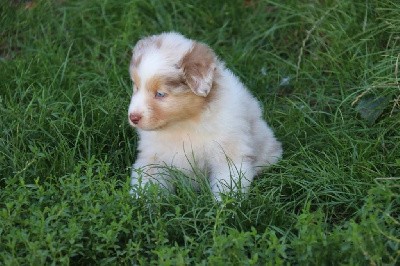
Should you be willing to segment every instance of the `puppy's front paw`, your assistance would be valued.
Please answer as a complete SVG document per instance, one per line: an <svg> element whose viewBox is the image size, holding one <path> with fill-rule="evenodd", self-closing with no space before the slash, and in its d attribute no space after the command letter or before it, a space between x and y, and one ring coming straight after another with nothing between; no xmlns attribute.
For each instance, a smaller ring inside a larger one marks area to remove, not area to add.
<svg viewBox="0 0 400 266"><path fill-rule="evenodd" d="M211 190L214 197L217 202L221 202L225 201L226 197L231 198L236 198L238 199L247 194L249 187L250 182L246 181L244 182L239 179L241 178L238 178L236 182L232 182L234 183L233 185L229 185L226 180L213 180L210 185L211 185ZM244 187L243 185L242 183L244 183ZM231 180L234 181L236 180Z"/></svg>
<svg viewBox="0 0 400 266"><path fill-rule="evenodd" d="M218 202L222 202L222 195L229 191L229 189L225 186L219 182L213 182L209 185L211 185L211 191L214 196L214 199Z"/></svg>
<svg viewBox="0 0 400 266"><path fill-rule="evenodd" d="M133 165L131 175L131 188L130 193L133 198L137 199L141 195L146 183L146 179L143 178L143 173L142 169L138 168L135 168Z"/></svg>
<svg viewBox="0 0 400 266"><path fill-rule="evenodd" d="M141 179L133 177L132 176L131 183L131 189L129 193L133 198L138 199L141 192L143 188L141 184Z"/></svg>
<svg viewBox="0 0 400 266"><path fill-rule="evenodd" d="M220 202L222 202L222 196L220 192L213 192L214 197L215 201Z"/></svg>

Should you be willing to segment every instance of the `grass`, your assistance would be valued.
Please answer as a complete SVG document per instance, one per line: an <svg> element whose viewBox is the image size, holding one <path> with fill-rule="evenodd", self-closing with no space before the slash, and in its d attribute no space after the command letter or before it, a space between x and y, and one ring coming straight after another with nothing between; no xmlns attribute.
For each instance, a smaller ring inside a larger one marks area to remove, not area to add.
<svg viewBox="0 0 400 266"><path fill-rule="evenodd" d="M228 1L86 1L1 1L0 13L0 265L33 264L114 264L173 265L200 264L222 265L343 264L397 265L400 260L400 115L399 107L400 5L395 1ZM177 194L162 193L157 187L151 187L137 200L129 196L129 171L135 158L136 136L125 120L131 92L131 85L127 71L132 46L141 36L173 30L209 44L264 105L265 116L284 145L284 159L256 179L248 196L227 196L221 204L214 203L206 187L199 194L187 187L181 172L171 171L176 177Z"/></svg>

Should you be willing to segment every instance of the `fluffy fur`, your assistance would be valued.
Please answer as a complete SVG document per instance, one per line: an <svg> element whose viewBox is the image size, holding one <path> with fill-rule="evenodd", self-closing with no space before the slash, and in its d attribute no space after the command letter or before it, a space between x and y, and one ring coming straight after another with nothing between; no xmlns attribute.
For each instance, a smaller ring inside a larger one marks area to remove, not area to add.
<svg viewBox="0 0 400 266"><path fill-rule="evenodd" d="M160 183L169 188L168 175L164 175L161 165L175 167L190 174L196 168L207 174L213 193L220 200L220 193L239 189L246 190L255 176L263 167L276 163L282 155L281 143L277 141L271 129L262 118L261 108L257 101L231 71L227 69L207 45L186 38L180 34L171 32L147 37L139 41L134 48L130 68L130 75L134 84L134 89L128 112L129 124L136 128L139 135L138 156L132 171L132 186L136 186L141 179L141 186L150 181Z"/></svg>

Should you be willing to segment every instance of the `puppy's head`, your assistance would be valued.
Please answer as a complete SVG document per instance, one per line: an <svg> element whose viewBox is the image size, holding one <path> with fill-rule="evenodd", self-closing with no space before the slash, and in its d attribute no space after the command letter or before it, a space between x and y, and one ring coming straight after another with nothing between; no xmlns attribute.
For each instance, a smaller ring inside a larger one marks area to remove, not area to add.
<svg viewBox="0 0 400 266"><path fill-rule="evenodd" d="M165 33L145 38L139 41L134 48L129 70L133 84L133 93L128 113L129 123L133 126L145 130L157 130L179 121L198 118L210 97L210 92L213 86L216 64L216 57L212 50L204 44L192 41L177 33Z"/></svg>

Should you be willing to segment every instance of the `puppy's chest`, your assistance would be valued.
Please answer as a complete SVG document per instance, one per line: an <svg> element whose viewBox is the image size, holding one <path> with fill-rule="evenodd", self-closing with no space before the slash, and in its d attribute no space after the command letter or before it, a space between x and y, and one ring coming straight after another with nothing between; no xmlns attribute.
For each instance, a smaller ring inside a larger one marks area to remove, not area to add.
<svg viewBox="0 0 400 266"><path fill-rule="evenodd" d="M143 156L151 156L155 161L155 163L161 163L185 169L195 166L203 169L207 168L207 161L213 145L214 141L213 137L207 136L204 134L186 133L154 134L150 136L142 136L140 146L141 151Z"/></svg>

